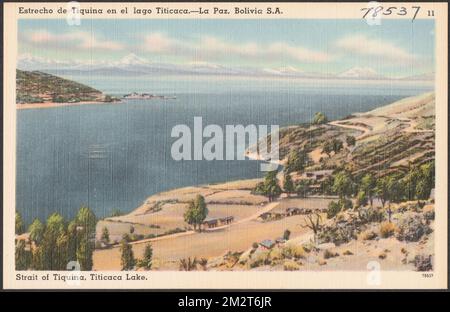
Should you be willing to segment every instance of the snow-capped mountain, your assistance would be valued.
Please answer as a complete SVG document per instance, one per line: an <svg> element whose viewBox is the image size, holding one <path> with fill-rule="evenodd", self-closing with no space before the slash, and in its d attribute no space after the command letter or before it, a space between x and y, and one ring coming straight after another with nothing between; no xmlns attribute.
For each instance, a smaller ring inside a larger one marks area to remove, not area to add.
<svg viewBox="0 0 450 312"><path fill-rule="evenodd" d="M117 64L119 66L129 66L142 65L146 65L150 64L150 61L144 58L140 57L133 53L130 53L122 58Z"/></svg>
<svg viewBox="0 0 450 312"><path fill-rule="evenodd" d="M380 75L373 69L369 67L353 67L337 75L337 77L342 78L357 79L355 78L362 79L380 79L384 78L384 77Z"/></svg>
<svg viewBox="0 0 450 312"><path fill-rule="evenodd" d="M27 54L20 55L18 59L17 68L24 70L39 70L58 75L69 74L124 75L130 76L151 74L156 75L222 75L256 77L281 77L319 79L348 79L377 80L389 79L377 73L374 69L367 67L354 67L338 74L311 72L306 72L295 67L291 66L287 66L276 68L234 67L205 62L193 62L184 64L162 63L156 63L133 53L131 53L115 61L103 60L99 61L89 60L82 61L80 60L62 61L52 60ZM434 73L426 74L402 78L397 78L397 80L419 81L430 81L434 79Z"/></svg>
<svg viewBox="0 0 450 312"><path fill-rule="evenodd" d="M304 75L304 72L292 66L288 66L286 67L282 67L274 69L270 68L267 68L263 69L264 72L275 75L286 76L300 76Z"/></svg>

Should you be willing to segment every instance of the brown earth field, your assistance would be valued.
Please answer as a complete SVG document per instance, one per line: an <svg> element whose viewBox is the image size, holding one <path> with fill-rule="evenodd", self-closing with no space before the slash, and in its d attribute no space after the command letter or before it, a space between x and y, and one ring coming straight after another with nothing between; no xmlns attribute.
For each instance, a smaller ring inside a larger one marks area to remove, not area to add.
<svg viewBox="0 0 450 312"><path fill-rule="evenodd" d="M132 243L134 253L136 258L142 258L143 253L147 242L151 242L153 249L154 269L167 270L178 270L178 264L180 259L189 257L206 258L216 257L225 254L229 251L244 251L255 242L259 242L265 239L275 239L281 236L286 229L290 229L292 238L306 233L307 229L303 228L304 220L304 216L298 215L283 218L279 220L267 222L262 222L255 219L250 220L240 223L238 221L230 226L212 231L205 231L200 233L191 231L172 235L164 236L142 242L139 241ZM108 249L95 250L94 257L94 270L120 270L120 248L116 245L115 247ZM314 198L302 199L294 199L289 199L291 206L304 207L326 207L331 199ZM272 206L276 209L280 202L275 202Z"/></svg>

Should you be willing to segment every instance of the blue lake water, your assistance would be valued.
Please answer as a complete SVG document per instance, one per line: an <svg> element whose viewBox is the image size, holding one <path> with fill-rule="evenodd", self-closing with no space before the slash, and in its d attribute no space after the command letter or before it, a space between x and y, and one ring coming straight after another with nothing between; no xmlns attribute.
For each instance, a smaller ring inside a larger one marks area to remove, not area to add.
<svg viewBox="0 0 450 312"><path fill-rule="evenodd" d="M176 100L129 100L119 104L73 106L43 109L19 110L17 118L17 190L16 207L28 223L37 217L44 221L50 213L57 212L71 219L83 203L92 208L98 217L108 216L115 208L127 213L137 207L149 196L158 192L184 186L229 181L244 178L262 177L258 162L250 160L236 161L174 161L170 153L171 145L177 139L170 136L173 126L184 123L192 128L194 115L203 117L203 124L232 125L264 124L285 126L310 121L316 111L322 111L331 119L341 118L351 113L366 111L392 102L406 96L418 94L429 90L425 88L410 88L398 87L381 88L366 86L351 89L328 85L305 86L289 83L230 81L223 82L206 79L194 82L168 81L153 79L107 78L83 77L76 79L111 94L122 94L135 91L177 96Z"/></svg>

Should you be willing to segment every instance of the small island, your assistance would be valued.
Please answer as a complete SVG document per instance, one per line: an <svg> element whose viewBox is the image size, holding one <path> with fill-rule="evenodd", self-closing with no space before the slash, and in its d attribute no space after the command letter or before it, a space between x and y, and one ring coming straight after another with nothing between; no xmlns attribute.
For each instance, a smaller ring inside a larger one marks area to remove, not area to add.
<svg viewBox="0 0 450 312"><path fill-rule="evenodd" d="M174 96L155 95L154 94L146 93L140 93L135 92L131 93L123 95L123 98L126 99L140 100L155 99L176 99L176 97Z"/></svg>
<svg viewBox="0 0 450 312"><path fill-rule="evenodd" d="M121 101L117 98L106 94L98 90L80 83L53 75L39 71L28 71L16 70L16 104L18 109L35 108L42 108L71 105L111 103Z"/></svg>

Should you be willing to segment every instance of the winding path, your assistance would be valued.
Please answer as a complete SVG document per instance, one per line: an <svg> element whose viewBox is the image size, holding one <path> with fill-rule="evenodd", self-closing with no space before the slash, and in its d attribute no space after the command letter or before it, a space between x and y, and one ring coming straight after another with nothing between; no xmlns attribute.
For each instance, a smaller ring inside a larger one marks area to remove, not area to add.
<svg viewBox="0 0 450 312"><path fill-rule="evenodd" d="M331 125L349 129L355 130L363 132L363 133L356 137L357 140L360 139L372 131L371 130L365 127L361 126L344 124L340 123L343 121L338 120L340 121L332 121L327 124L329 124Z"/></svg>

